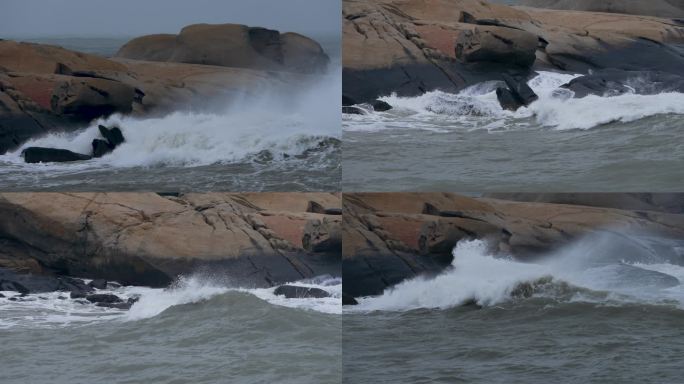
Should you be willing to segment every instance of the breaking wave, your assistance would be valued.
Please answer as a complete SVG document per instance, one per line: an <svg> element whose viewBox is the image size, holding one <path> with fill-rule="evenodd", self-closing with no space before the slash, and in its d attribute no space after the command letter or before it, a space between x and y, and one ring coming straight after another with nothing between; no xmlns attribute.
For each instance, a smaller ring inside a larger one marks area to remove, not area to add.
<svg viewBox="0 0 684 384"><path fill-rule="evenodd" d="M51 292L22 296L15 292L2 292L4 297L0 297L0 329L9 329L17 326L28 327L58 327L91 324L106 321L136 321L155 317L173 308L205 302L229 295L253 296L271 305L282 306L302 310L333 314L341 314L342 279L326 276L291 283L300 286L318 288L328 292L331 296L324 298L287 298L273 294L276 287L251 289L228 286L223 282L201 276L181 277L168 288L164 289L135 286L120 287L97 290L97 293L107 293L114 294L125 300L129 298L136 298L137 302L128 310L99 307L81 300L70 299L68 292Z"/></svg>
<svg viewBox="0 0 684 384"><path fill-rule="evenodd" d="M362 105L366 113L362 115L344 115L344 131L376 131L388 129L420 129L434 131L446 131L455 127L459 129L484 129L491 130L528 129L533 126L559 130L576 129L591 129L608 123L619 122L625 123L656 115L667 114L684 114L684 94L671 92L648 95L630 93L614 96L598 96L592 95L581 98L572 98L572 91L558 87L581 75L539 71L537 76L527 82L540 98L527 107L522 107L515 112L502 109L497 100L495 92L498 82L492 81L481 83L467 88L456 94L439 91L432 91L416 97L401 97L393 95L380 98L395 108L386 112L372 112L370 107Z"/></svg>
<svg viewBox="0 0 684 384"><path fill-rule="evenodd" d="M515 300L533 297L542 297L565 302L591 302L603 305L619 305L623 303L641 303L671 305L684 310L684 266L680 265L684 249L676 245L663 255L661 246L653 246L652 239L624 238L619 236L602 234L588 237L536 262L521 262L508 257L498 257L490 253L486 243L480 240L460 241L453 251L454 258L451 267L434 278L420 277L405 281L387 290L380 296L359 299L359 306L350 310L380 310L403 311L421 308L443 309L466 305L494 306Z"/></svg>
<svg viewBox="0 0 684 384"><path fill-rule="evenodd" d="M53 134L31 140L17 150L0 157L0 160L12 163L23 163L20 151L31 146L61 148L87 154L91 152L91 141L99 136L98 124L120 126L126 141L114 151L100 158L77 164L50 164L28 165L36 168L81 167L85 168L109 166L114 167L155 166L165 165L176 166L196 166L247 161L257 154L268 152L268 156L276 161L291 158L311 149L319 149L327 143L330 138L340 139L340 115L337 103L341 89L339 70L333 70L313 86L283 94L279 92L263 96L257 100L232 101L221 113L177 112L158 118L144 118L116 115L93 122L90 126L77 132Z"/></svg>

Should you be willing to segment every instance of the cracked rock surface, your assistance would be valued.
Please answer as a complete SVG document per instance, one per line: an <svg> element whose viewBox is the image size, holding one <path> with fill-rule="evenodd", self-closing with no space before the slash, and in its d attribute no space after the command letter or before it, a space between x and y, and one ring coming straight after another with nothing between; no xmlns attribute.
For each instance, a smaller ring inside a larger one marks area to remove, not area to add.
<svg viewBox="0 0 684 384"><path fill-rule="evenodd" d="M345 96L360 103L395 92L401 96L413 96L431 90L457 91L471 84L487 80L501 80L501 73L522 77L530 76L534 70L546 69L585 73L591 70L606 69L661 71L684 76L684 55L681 50L684 39L684 25L678 20L635 15L519 7L513 7L476 0L343 0L343 91Z"/></svg>
<svg viewBox="0 0 684 384"><path fill-rule="evenodd" d="M102 278L127 284L165 286L179 275L197 272L208 273L227 279L230 283L248 286L268 286L324 274L340 276L341 245L338 241L320 241L311 247L311 238L321 238L321 226L325 222L326 236L339 239L340 215L311 212L309 208L314 205L333 210L340 209L340 195L325 193L218 193L163 196L153 193L5 193L0 196L0 267L26 273L67 275L89 278Z"/></svg>

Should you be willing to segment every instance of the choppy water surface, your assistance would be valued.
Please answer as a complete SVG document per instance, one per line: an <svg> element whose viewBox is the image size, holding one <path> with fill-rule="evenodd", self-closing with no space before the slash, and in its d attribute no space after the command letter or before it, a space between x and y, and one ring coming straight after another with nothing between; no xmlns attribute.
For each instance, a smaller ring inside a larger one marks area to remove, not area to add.
<svg viewBox="0 0 684 384"><path fill-rule="evenodd" d="M638 241L639 250L611 237L590 237L536 263L525 263L489 256L482 242L463 242L455 249L453 267L433 279L418 279L407 281L377 297L362 299L359 307L346 309L343 324L343 356L344 382L411 383L550 383L675 383L681 380L680 356L684 349L684 272L681 242L674 242L661 253L663 241L645 238Z"/></svg>
<svg viewBox="0 0 684 384"><path fill-rule="evenodd" d="M273 289L231 289L193 278L180 281L176 287L167 290L132 287L113 289L114 293L124 297L141 296L129 311L99 308L89 304L80 304L59 293L31 295L18 301L0 298L0 352L3 356L0 381L4 383L64 383L104 381L122 383L339 383L341 379L341 282L338 278L305 283L326 290L334 296L323 299L287 299L273 295Z"/></svg>
<svg viewBox="0 0 684 384"><path fill-rule="evenodd" d="M681 135L684 124L684 94L666 93L655 95L628 94L611 97L590 96L580 99L565 99L568 95L557 91L557 87L572 79L575 75L541 72L528 83L539 96L539 100L515 113L501 109L494 93L495 83L482 83L455 94L434 91L412 99L393 96L382 98L395 107L391 111L343 116L343 187L348 190L385 191L438 191L451 190L476 192L509 190L526 191L642 191L646 185L649 191L679 191L684 171L680 165L684 162L684 140Z"/></svg>

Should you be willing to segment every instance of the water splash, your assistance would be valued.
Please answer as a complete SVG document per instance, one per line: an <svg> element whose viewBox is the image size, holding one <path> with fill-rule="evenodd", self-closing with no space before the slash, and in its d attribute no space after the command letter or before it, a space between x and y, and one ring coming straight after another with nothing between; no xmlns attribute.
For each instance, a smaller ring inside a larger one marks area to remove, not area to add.
<svg viewBox="0 0 684 384"><path fill-rule="evenodd" d="M380 296L359 299L360 305L350 310L385 310L402 311L420 308L433 308L444 309L471 303L483 306L493 306L515 299L533 296L541 296L563 301L586 301L605 304L638 303L673 305L684 310L684 267L680 265L683 259L674 246L670 252L663 252L662 247L651 247L651 240L661 244L670 240L615 235L606 233L582 239L534 263L528 263L490 254L486 243L480 240L460 241L454 249L452 265L443 273L433 278L420 277L408 280L388 289Z"/></svg>
<svg viewBox="0 0 684 384"><path fill-rule="evenodd" d="M684 93L664 93L649 95L641 95L630 93L614 96L600 96L592 95L582 98L572 98L572 91L558 87L581 75L539 71L537 76L527 82L540 98L528 106L513 112L502 109L497 100L495 92L498 82L484 82L467 88L456 94L439 91L432 91L416 97L400 97L393 95L380 98L393 106L392 111L372 113L369 109L365 115L344 115L344 131L379 131L389 129L417 129L435 131L454 129L470 130L475 129L484 129L492 131L526 129L532 126L558 130L595 128L611 122L629 122L660 114L684 114Z"/></svg>

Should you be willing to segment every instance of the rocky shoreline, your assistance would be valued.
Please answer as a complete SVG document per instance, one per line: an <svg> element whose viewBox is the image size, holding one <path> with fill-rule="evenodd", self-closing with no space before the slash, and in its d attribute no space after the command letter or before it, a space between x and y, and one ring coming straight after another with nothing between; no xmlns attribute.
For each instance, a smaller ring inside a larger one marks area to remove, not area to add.
<svg viewBox="0 0 684 384"><path fill-rule="evenodd" d="M319 78L328 66L329 58L318 43L302 35L234 24L199 24L185 27L178 35L155 35L139 37L125 44L115 57L108 58L72 51L56 46L0 40L0 155L13 150L28 140L48 133L70 131L87 126L91 121L117 113L139 116L157 116L179 110L209 111L222 109L229 100L255 98L267 91L289 92Z"/></svg>
<svg viewBox="0 0 684 384"><path fill-rule="evenodd" d="M450 193L350 193L343 196L343 270L346 304L354 304L353 298L381 294L383 290L409 278L420 275L427 276L439 273L449 266L453 260L452 249L462 239L485 239L494 254L511 255L521 260L531 260L558 249L574 240L592 233L608 232L618 237L627 237L626 232L647 233L667 238L684 239L684 218L681 195L675 194L500 194L476 198Z"/></svg>
<svg viewBox="0 0 684 384"><path fill-rule="evenodd" d="M345 0L343 4L343 105L371 102L379 97L395 93L401 96L415 96L434 90L457 92L468 86L485 81L504 81L504 75L523 83L539 70L585 74L612 69L612 77L622 77L615 86L603 82L603 88L595 92L618 89L641 75L671 78L681 85L684 78L684 58L681 48L684 43L684 25L681 20L626 14L510 6L474 0L461 1L445 0L373 0L369 1Z"/></svg>
<svg viewBox="0 0 684 384"><path fill-rule="evenodd" d="M110 297L92 297L95 288L115 282L125 285L165 287L179 276L197 273L215 277L233 286L254 287L269 287L322 275L340 276L341 262L341 195L334 193L223 193L168 195L148 193L4 193L0 195L0 214L7 219L0 222L0 287L23 294L51 291L64 291L88 301L124 307L131 303ZM290 297L314 297L321 292L285 287L278 293ZM93 279L92 284L85 284L81 278Z"/></svg>

